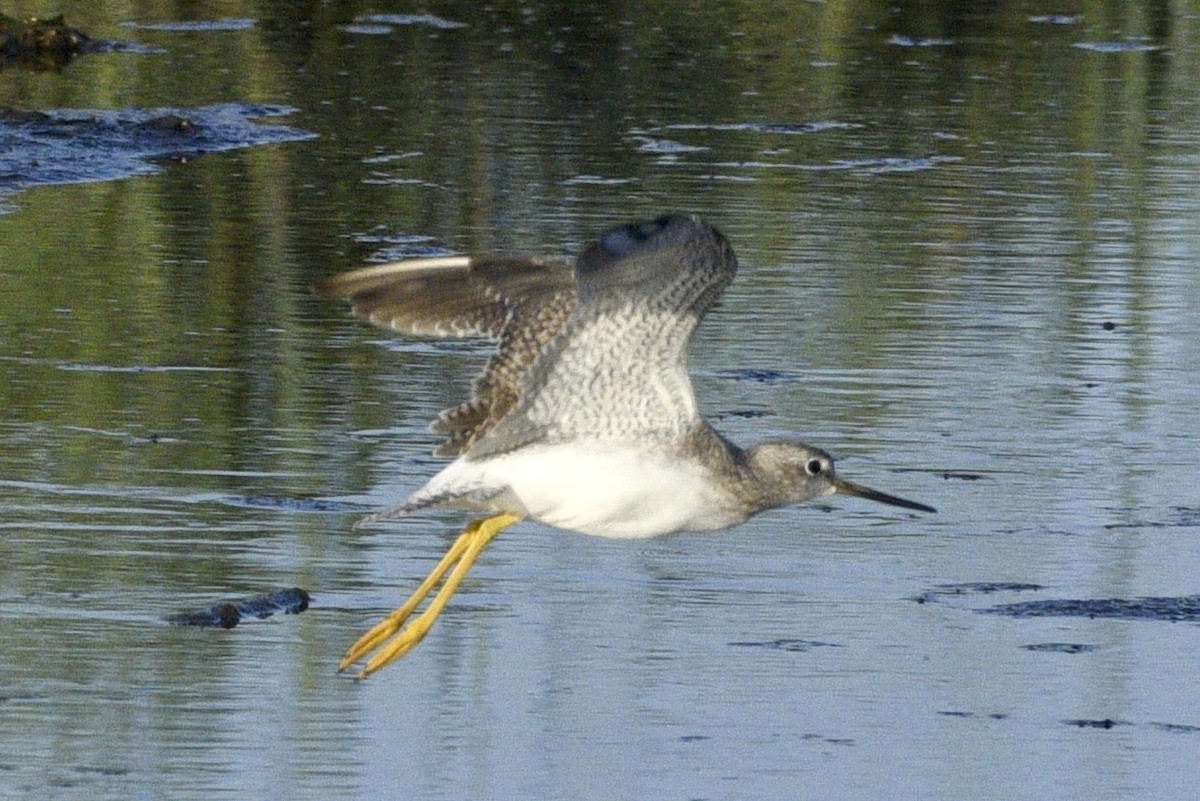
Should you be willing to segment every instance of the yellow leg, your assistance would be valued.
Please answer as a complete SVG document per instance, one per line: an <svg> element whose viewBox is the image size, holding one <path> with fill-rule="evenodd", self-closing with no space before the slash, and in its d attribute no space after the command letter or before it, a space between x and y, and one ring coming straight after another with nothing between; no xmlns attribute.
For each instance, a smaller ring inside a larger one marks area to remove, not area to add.
<svg viewBox="0 0 1200 801"><path fill-rule="evenodd" d="M483 549L504 529L519 521L519 516L505 513L471 523L455 541L445 555L407 601L361 637L347 652L340 664L339 671L343 671L371 652L379 649L369 660L358 678L363 678L405 655L423 639ZM401 628L418 606L452 569L427 609L419 615L405 628Z"/></svg>

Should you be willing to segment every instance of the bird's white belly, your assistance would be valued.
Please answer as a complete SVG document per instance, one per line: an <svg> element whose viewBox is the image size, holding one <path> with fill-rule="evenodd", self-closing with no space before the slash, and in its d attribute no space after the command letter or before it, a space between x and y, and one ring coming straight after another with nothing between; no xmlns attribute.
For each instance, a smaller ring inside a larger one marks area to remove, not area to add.
<svg viewBox="0 0 1200 801"><path fill-rule="evenodd" d="M458 462L446 469L449 474L455 467L474 472L486 487L506 488L486 504L493 511L514 511L553 526L595 535L622 538L649 537L678 531L721 529L745 520L728 501L728 494L711 483L712 476L699 466L671 459L668 455L635 446L593 442L552 446L531 446L480 462Z"/></svg>

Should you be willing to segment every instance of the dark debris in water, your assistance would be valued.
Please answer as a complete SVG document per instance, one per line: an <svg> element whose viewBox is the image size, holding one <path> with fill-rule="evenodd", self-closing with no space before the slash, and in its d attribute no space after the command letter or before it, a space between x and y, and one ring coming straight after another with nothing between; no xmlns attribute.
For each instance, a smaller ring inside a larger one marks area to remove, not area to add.
<svg viewBox="0 0 1200 801"><path fill-rule="evenodd" d="M1130 727L1144 725L1156 730L1176 734L1200 734L1200 726L1153 721L1143 724L1139 724L1132 721L1105 717L1107 718L1079 718L1063 719L1062 723L1075 728L1109 730L1120 727ZM983 719L1001 721L1010 717L1005 713L984 713L965 710L938 710L937 715L949 718L964 719Z"/></svg>
<svg viewBox="0 0 1200 801"><path fill-rule="evenodd" d="M7 145L0 153L0 192L47 184L66 184L114 180L159 172L158 160L187 160L207 153L314 138L315 134L282 125L261 124L257 119L291 114L295 109L277 105L230 103L193 108L89 110L64 109L45 111L0 109L0 140Z"/></svg>
<svg viewBox="0 0 1200 801"><path fill-rule="evenodd" d="M1161 731L1179 734L1200 734L1200 726L1184 724L1176 724L1160 722L1150 722L1148 725Z"/></svg>
<svg viewBox="0 0 1200 801"><path fill-rule="evenodd" d="M775 370L762 368L738 368L717 371L718 375L725 378L730 378L737 381L772 384L797 382L802 379L797 375Z"/></svg>
<svg viewBox="0 0 1200 801"><path fill-rule="evenodd" d="M1061 721L1067 725L1079 728L1109 730L1114 728L1141 725L1134 722L1111 718L1078 718ZM1200 726L1193 725L1151 721L1143 725L1161 731L1176 734L1200 734Z"/></svg>
<svg viewBox="0 0 1200 801"><path fill-rule="evenodd" d="M1111 729L1120 726L1128 726L1133 724L1126 721L1117 720L1109 718L1101 719L1070 719L1062 721L1068 725L1080 728Z"/></svg>
<svg viewBox="0 0 1200 801"><path fill-rule="evenodd" d="M238 601L220 603L206 609L170 615L165 619L168 623L179 626L233 628L244 619L252 618L265 619L279 613L288 614L299 614L307 609L310 601L309 592L299 588L289 588L262 594Z"/></svg>
<svg viewBox="0 0 1200 801"><path fill-rule="evenodd" d="M78 774L95 775L107 777L121 777L130 775L132 770L124 767L81 765L77 765L72 768L72 771Z"/></svg>
<svg viewBox="0 0 1200 801"><path fill-rule="evenodd" d="M1200 594L1174 597L1145 597L1130 599L1045 599L1004 604L978 609L979 612L1025 618L1042 617L1073 617L1193 622L1200 621ZM950 599L960 599L974 595L987 595L1000 592L1026 592L1046 589L1042 585L1018 582L966 582L934 585L911 599L919 603L930 603ZM1031 650L1057 650L1074 653L1090 650L1091 646L1049 643L1051 644L1024 646Z"/></svg>
<svg viewBox="0 0 1200 801"><path fill-rule="evenodd" d="M1099 646L1088 644L1074 643L1048 642L1046 643L1037 643L1021 646L1023 649L1036 652L1048 652L1053 653L1076 654L1097 651Z"/></svg>
<svg viewBox="0 0 1200 801"><path fill-rule="evenodd" d="M713 416L718 420L735 419L757 419L767 417L774 416L773 412L762 410L747 409L743 410L726 410L718 412Z"/></svg>
<svg viewBox="0 0 1200 801"><path fill-rule="evenodd" d="M1166 517L1158 520L1135 520L1105 525L1105 529L1149 529L1172 528L1200 528L1200 507L1179 505L1171 507L1166 511Z"/></svg>
<svg viewBox="0 0 1200 801"><path fill-rule="evenodd" d="M1029 583L996 581L998 582L971 582L939 584L923 592L912 599L919 603L933 602L945 597L958 597L977 594L990 594L1000 592L1017 592L1034 591L1044 589L1042 585Z"/></svg>
<svg viewBox="0 0 1200 801"><path fill-rule="evenodd" d="M947 470L940 473L941 477L945 480L977 481L984 478L983 474L963 471L953 471Z"/></svg>
<svg viewBox="0 0 1200 801"><path fill-rule="evenodd" d="M790 652L808 652L814 648L827 647L842 647L835 643L812 640L789 638L781 638L773 640L753 641L741 641L729 642L730 646L738 647L757 648Z"/></svg>
<svg viewBox="0 0 1200 801"><path fill-rule="evenodd" d="M1085 617L1091 619L1103 618L1127 620L1148 620L1182 622L1200 621L1200 595L1174 597L1147 597L1131 599L1050 599L1001 605L980 610L981 612L1026 618L1039 617Z"/></svg>
<svg viewBox="0 0 1200 801"><path fill-rule="evenodd" d="M231 505L299 512L334 512L361 511L360 506L332 500L312 498L298 498L263 496L224 496L223 500Z"/></svg>
<svg viewBox="0 0 1200 801"><path fill-rule="evenodd" d="M936 713L941 716L968 719L977 719L984 718L994 720L1003 720L1009 716L1005 713L978 713L970 711L954 710L941 710Z"/></svg>
<svg viewBox="0 0 1200 801"><path fill-rule="evenodd" d="M815 733L806 733L801 735L801 740L806 741L818 742L823 744L852 747L856 744L854 738L842 737L833 737L826 735Z"/></svg>

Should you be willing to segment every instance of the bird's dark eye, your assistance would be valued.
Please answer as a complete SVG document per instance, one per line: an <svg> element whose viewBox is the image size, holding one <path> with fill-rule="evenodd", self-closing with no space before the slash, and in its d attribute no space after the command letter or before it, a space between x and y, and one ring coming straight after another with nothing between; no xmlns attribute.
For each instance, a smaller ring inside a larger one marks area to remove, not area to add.
<svg viewBox="0 0 1200 801"><path fill-rule="evenodd" d="M823 472L824 466L821 460L813 458L806 462L805 467L806 472L811 476L816 476Z"/></svg>

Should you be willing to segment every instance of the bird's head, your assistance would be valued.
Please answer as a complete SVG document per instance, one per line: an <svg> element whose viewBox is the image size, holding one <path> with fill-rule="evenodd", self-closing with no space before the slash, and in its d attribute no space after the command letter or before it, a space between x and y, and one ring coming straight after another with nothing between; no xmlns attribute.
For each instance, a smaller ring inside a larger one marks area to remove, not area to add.
<svg viewBox="0 0 1200 801"><path fill-rule="evenodd" d="M760 444L746 452L747 464L764 496L763 500L771 507L788 505L836 493L856 496L899 507L924 512L937 512L933 507L878 491L837 477L832 456L822 450L802 443L789 441L772 441Z"/></svg>

